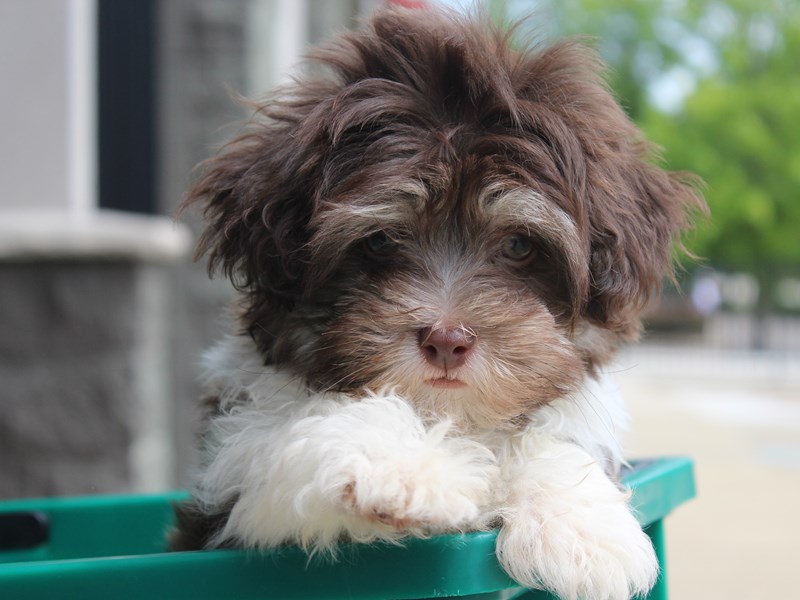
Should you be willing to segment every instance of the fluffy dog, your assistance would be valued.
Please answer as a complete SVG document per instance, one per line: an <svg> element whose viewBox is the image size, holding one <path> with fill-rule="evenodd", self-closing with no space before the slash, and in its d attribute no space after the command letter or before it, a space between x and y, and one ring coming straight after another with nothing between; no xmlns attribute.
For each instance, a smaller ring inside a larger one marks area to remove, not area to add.
<svg viewBox="0 0 800 600"><path fill-rule="evenodd" d="M223 270L240 290L239 329L207 356L210 415L203 439L203 460L193 500L180 508L174 548L269 547L296 542L312 552L333 550L341 539L366 542L498 526L497 556L508 573L523 585L551 590L565 598L617 599L648 591L658 574L655 553L631 512L617 478L622 460L618 437L627 417L601 371L617 347L639 335L639 312L671 269L671 252L701 202L688 178L665 172L651 162L652 150L607 92L596 56L576 41L516 50L508 33L487 21L436 11L384 9L363 26L312 52L313 71L256 107L256 117L207 166L186 201L203 205L208 224L198 248L210 256L210 270Z"/></svg>

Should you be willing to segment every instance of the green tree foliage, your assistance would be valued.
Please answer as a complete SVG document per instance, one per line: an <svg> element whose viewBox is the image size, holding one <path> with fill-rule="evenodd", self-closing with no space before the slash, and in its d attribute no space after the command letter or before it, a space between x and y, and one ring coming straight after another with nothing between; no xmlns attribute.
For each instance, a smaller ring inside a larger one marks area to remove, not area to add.
<svg viewBox="0 0 800 600"><path fill-rule="evenodd" d="M736 29L719 49L723 60L715 76L700 80L680 111L672 115L648 109L640 120L648 135L665 147L665 155L671 167L695 171L707 182L706 196L713 215L710 223L699 230L696 251L721 268L746 270L767 281L771 276L794 270L800 265L800 12L794 8L769 13L737 12Z"/></svg>

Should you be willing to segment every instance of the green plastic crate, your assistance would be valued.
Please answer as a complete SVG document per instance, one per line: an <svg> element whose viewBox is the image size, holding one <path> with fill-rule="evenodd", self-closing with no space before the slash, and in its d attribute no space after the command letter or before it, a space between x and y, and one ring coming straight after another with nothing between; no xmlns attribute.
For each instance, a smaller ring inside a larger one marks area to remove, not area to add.
<svg viewBox="0 0 800 600"><path fill-rule="evenodd" d="M403 544L346 544L336 562L319 559L310 561L298 548L288 547L265 552L233 550L169 553L165 551L165 533L173 521L172 503L187 497L184 492L157 495L111 496L25 500L0 502L0 599L76 598L85 599L247 598L290 599L412 599L446 597L466 597L484 599L544 599L552 596L519 588L501 569L494 555L496 531L440 536L425 540L412 539ZM624 478L633 491L633 502L638 518L655 544L663 574L648 599L667 599L662 520L673 509L695 495L692 461L678 457L636 462ZM13 540L12 524L22 525L21 539ZM22 549L17 546L25 540L30 547Z"/></svg>

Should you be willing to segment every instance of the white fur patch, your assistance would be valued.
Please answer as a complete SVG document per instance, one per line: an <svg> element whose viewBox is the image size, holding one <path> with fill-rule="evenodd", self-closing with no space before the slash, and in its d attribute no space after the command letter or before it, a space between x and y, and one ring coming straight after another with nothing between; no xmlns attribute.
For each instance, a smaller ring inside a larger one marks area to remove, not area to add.
<svg viewBox="0 0 800 600"><path fill-rule="evenodd" d="M498 476L492 451L471 440L450 436L447 421L426 429L406 401L388 392L359 399L317 397L273 407L254 405L234 408L228 415L215 419L210 432L212 457L201 486L201 499L218 507L234 501L232 515L214 543L233 540L251 547L271 547L290 540L315 550L331 550L343 535L356 541L393 540L411 533L418 535L476 527L489 504L492 483Z"/></svg>
<svg viewBox="0 0 800 600"><path fill-rule="evenodd" d="M623 599L646 592L652 587L658 572L658 564L652 545L627 506L628 495L611 482L596 461L578 445L535 430L507 439L498 456L509 491L497 547L498 557L506 571L517 581L529 587L550 590L565 600L591 599L598 600Z"/></svg>
<svg viewBox="0 0 800 600"><path fill-rule="evenodd" d="M498 557L511 576L524 585L547 589L569 599L615 600L649 590L659 570L652 547L628 508L627 497L607 475L603 467L618 468L621 456L615 428L626 419L618 395L609 384L589 381L581 392L558 400L536 412L529 426L521 431L461 430L447 420L423 421L408 401L388 389L356 399L338 394L312 395L284 373L262 365L250 338L231 337L209 355L209 384L221 395L223 414L213 419L206 439L205 467L195 495L208 512L232 506L230 517L211 545L230 542L247 547L273 547L287 542L300 544L311 552L333 552L341 538L364 542L484 528L499 517L503 522L498 541Z"/></svg>

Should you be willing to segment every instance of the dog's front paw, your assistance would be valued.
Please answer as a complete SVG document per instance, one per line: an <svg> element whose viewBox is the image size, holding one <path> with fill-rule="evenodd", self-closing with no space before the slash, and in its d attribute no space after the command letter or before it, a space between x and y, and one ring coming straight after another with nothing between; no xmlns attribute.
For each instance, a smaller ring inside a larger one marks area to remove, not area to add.
<svg viewBox="0 0 800 600"><path fill-rule="evenodd" d="M495 468L483 450L477 452L470 461L469 449L464 449L468 455L452 456L445 449L428 447L409 454L375 460L364 466L344 487L341 494L342 502L348 511L372 523L398 530L417 530L431 533L457 530L477 526L483 507L488 503L491 491L490 476Z"/></svg>
<svg viewBox="0 0 800 600"><path fill-rule="evenodd" d="M415 481L387 474L388 477L377 476L346 484L343 494L344 504L357 516L374 524L381 524L397 530L428 529L434 531L457 529L476 519L479 511L478 505L468 494L455 490L439 490L431 486L426 482Z"/></svg>
<svg viewBox="0 0 800 600"><path fill-rule="evenodd" d="M528 514L518 514L516 519L505 524L498 539L498 557L509 574L519 582L530 587L547 589L565 600L626 600L634 596L643 595L653 586L658 574L658 563L651 542L629 511L624 502L587 510L571 511L568 506L563 506L564 511L546 514L533 510Z"/></svg>

